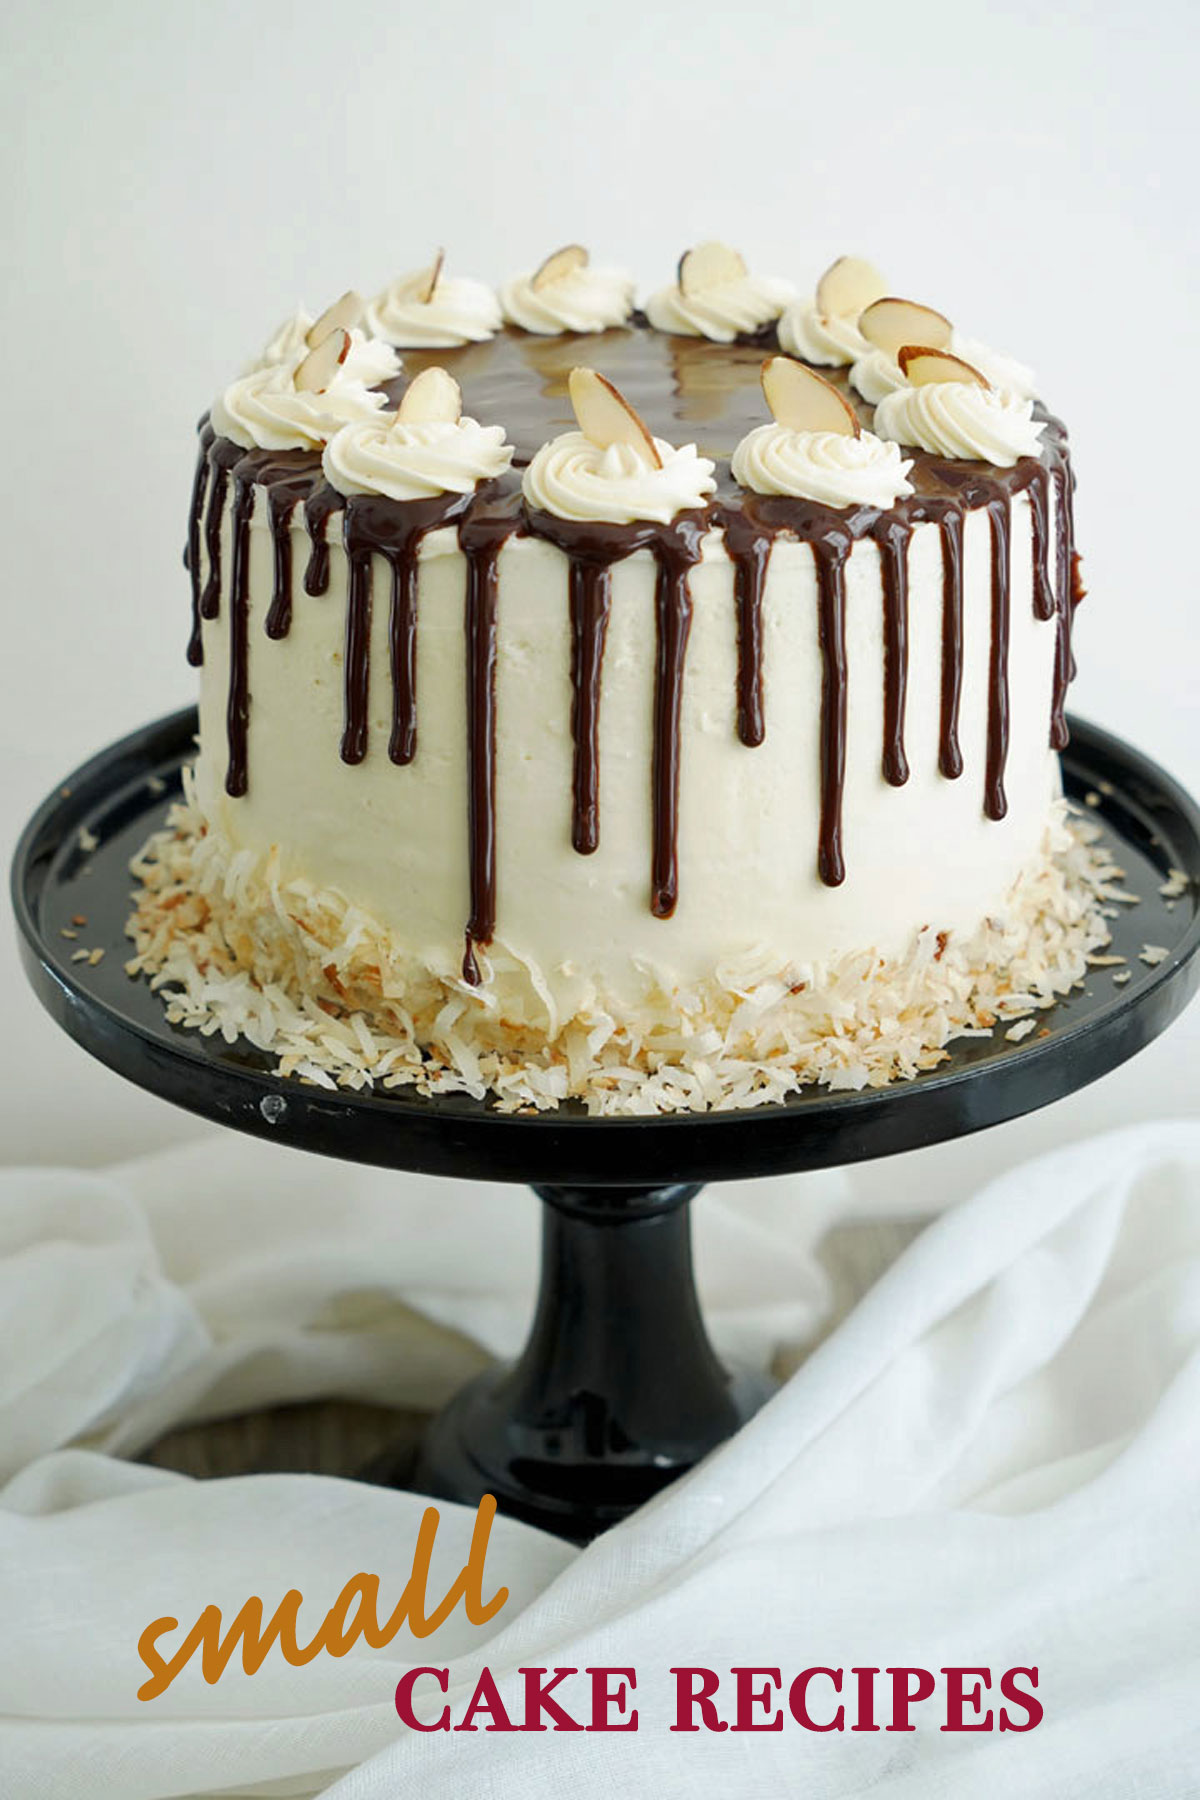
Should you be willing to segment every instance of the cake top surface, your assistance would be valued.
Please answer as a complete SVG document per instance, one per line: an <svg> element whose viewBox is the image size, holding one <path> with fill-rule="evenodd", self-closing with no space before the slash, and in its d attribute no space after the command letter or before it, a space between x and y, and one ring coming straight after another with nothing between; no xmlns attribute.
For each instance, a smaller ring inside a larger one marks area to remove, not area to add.
<svg viewBox="0 0 1200 1800"><path fill-rule="evenodd" d="M481 421L501 423L514 450L513 465L518 471L531 463L544 443L577 427L568 387L571 370L583 363L602 372L629 401L654 437L676 445L689 444L715 463L718 492L727 499L742 490L730 469L736 450L748 435L771 420L761 381L764 361L781 347L774 325L728 344L661 332L638 320L627 326L588 336L537 337L508 326L490 340L460 348L403 353L404 373L383 386L390 407L396 407L409 380L433 365L445 368L461 386L464 412ZM865 430L876 431L878 410L853 387L849 369L822 368L820 376L842 395ZM944 458L908 445L918 471L913 485L928 483Z"/></svg>

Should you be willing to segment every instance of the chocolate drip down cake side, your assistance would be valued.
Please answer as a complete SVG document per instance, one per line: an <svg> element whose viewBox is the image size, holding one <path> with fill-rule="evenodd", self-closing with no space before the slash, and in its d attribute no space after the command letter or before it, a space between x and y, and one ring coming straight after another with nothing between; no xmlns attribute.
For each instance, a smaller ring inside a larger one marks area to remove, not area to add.
<svg viewBox="0 0 1200 1800"><path fill-rule="evenodd" d="M761 1105L810 1084L874 1086L936 1067L956 1035L1030 1032L1108 937L1102 910L1116 872L1061 798L1059 767L1079 589L1066 432L1035 398L1032 374L923 305L893 297L870 264L842 257L806 299L714 243L685 254L674 282L636 308L632 281L571 245L496 293L435 263L365 303L350 292L317 320L298 312L203 419L187 539L200 710L200 754L181 801L139 859L132 973L151 976L176 1022L253 1041L287 1074L316 1083L470 1093L517 1111L579 1101L594 1113L630 1113Z"/></svg>

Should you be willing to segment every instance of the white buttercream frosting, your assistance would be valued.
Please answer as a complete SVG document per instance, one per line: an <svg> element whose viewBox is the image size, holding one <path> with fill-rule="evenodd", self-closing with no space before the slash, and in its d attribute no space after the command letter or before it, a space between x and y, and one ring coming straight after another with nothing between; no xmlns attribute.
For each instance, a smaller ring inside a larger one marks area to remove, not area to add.
<svg viewBox="0 0 1200 1800"><path fill-rule="evenodd" d="M662 440L653 440L663 466L656 468L631 445L614 444L602 449L577 430L556 437L541 447L525 472L522 486L529 504L560 518L620 523L648 520L667 523L682 511L702 505L715 488L714 463L699 455L694 444L677 448Z"/></svg>
<svg viewBox="0 0 1200 1800"><path fill-rule="evenodd" d="M1027 398L1036 394L1036 379L1032 369L974 339L954 331L949 347L951 353L968 362L996 387ZM865 352L855 361L850 374L851 383L869 404L877 405L888 395L906 386L907 382L895 358L889 351L867 345Z"/></svg>
<svg viewBox="0 0 1200 1800"><path fill-rule="evenodd" d="M864 431L856 437L848 433L798 431L772 421L753 429L737 446L731 464L733 476L741 485L761 494L802 497L836 507L861 505L885 508L914 491L906 478L912 462L902 459L899 445Z"/></svg>
<svg viewBox="0 0 1200 1800"><path fill-rule="evenodd" d="M350 347L342 367L350 378L361 380L368 388L396 378L400 371L400 360L391 345L381 339L370 337L357 327L350 330ZM304 309L300 307L291 317L283 322L264 348L259 357L242 372L248 374L262 368L282 365L298 366L311 349L306 337L316 319Z"/></svg>
<svg viewBox="0 0 1200 1800"><path fill-rule="evenodd" d="M431 299L424 300L430 274L428 268L402 277L387 287L366 306L365 322L370 332L400 348L449 347L490 338L501 328L503 322L499 303L492 289L479 281L441 273Z"/></svg>
<svg viewBox="0 0 1200 1800"><path fill-rule="evenodd" d="M410 422L391 418L360 420L344 425L325 446L322 460L325 477L336 490L347 495L377 493L401 501L428 498L447 492L470 493L480 481L495 479L507 470L514 454L501 426L485 426L466 416L454 422L444 420Z"/></svg>
<svg viewBox="0 0 1200 1800"><path fill-rule="evenodd" d="M625 324L634 306L635 280L623 270L585 265L540 288L534 288L532 274L517 277L501 288L500 299L505 318L528 332L544 335L596 332Z"/></svg>
<svg viewBox="0 0 1200 1800"><path fill-rule="evenodd" d="M244 447L276 450L320 448L345 422L373 418L388 404L384 394L372 389L353 371L349 354L322 392L297 390L293 378L299 363L267 365L240 378L228 386L212 407L211 422L217 433Z"/></svg>
<svg viewBox="0 0 1200 1800"><path fill-rule="evenodd" d="M871 347L859 331L854 318L820 314L813 301L795 303L784 312L779 321L778 334L781 348L808 363L820 366L839 367L848 365L867 354Z"/></svg>
<svg viewBox="0 0 1200 1800"><path fill-rule="evenodd" d="M702 337L725 344L740 334L752 332L777 318L795 296L795 285L785 280L748 274L686 296L677 284L659 291L645 303L650 325L664 333Z"/></svg>
<svg viewBox="0 0 1200 1800"><path fill-rule="evenodd" d="M948 381L917 386L905 385L882 399L877 408L874 424L880 435L950 458L980 460L1005 468L1022 457L1039 455L1043 423L1032 418L1032 400L1006 390L982 387L972 382Z"/></svg>

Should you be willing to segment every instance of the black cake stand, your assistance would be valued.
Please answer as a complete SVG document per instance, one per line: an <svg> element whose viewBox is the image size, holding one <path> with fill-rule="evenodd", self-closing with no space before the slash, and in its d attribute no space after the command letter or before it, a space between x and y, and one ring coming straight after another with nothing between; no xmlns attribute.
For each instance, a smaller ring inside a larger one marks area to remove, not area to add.
<svg viewBox="0 0 1200 1800"><path fill-rule="evenodd" d="M705 1181L813 1170L913 1149L999 1123L1053 1102L1104 1074L1142 1048L1180 1013L1200 981L1200 808L1164 771L1116 738L1077 720L1063 761L1067 794L1092 810L1140 902L1112 921L1113 952L1124 956L1132 979L1118 986L1109 967L1039 1018L1036 1032L1017 1045L996 1037L962 1041L937 1071L888 1089L834 1094L815 1089L758 1110L649 1118L590 1118L570 1105L540 1116L503 1115L469 1098L329 1091L271 1074L269 1060L251 1047L172 1026L146 981L125 975L131 858L161 821L194 748L196 713L190 708L132 734L75 771L38 809L17 845L12 888L25 966L36 993L59 1024L84 1048L128 1079L211 1120L325 1155L427 1174L530 1183L544 1203L542 1276L532 1329L521 1357L472 1381L432 1423L414 1468L397 1456L373 1467L369 1476L471 1504L491 1492L507 1512L581 1540L623 1517L734 1431L766 1395L766 1383L726 1373L706 1336L694 1288L687 1204ZM1163 896L1172 869L1188 877L1184 892ZM1152 967L1138 955L1149 944L1167 951ZM80 949L105 951L98 960L75 960Z"/></svg>

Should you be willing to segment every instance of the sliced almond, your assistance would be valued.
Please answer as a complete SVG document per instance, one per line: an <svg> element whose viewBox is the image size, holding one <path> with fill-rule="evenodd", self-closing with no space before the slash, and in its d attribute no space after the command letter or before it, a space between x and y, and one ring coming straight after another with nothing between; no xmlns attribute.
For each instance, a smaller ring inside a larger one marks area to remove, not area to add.
<svg viewBox="0 0 1200 1800"><path fill-rule="evenodd" d="M293 385L297 391L320 392L325 390L349 352L351 340L347 330L337 329L328 334L304 359L297 368L293 377Z"/></svg>
<svg viewBox="0 0 1200 1800"><path fill-rule="evenodd" d="M401 398L397 415L399 421L407 424L434 422L458 423L462 413L461 390L457 381L440 366L432 365L423 370L412 380Z"/></svg>
<svg viewBox="0 0 1200 1800"><path fill-rule="evenodd" d="M619 443L632 447L655 468L662 468L661 459L650 432L636 411L614 385L598 372L584 367L575 367L569 375L569 396L580 430L590 442L602 449Z"/></svg>
<svg viewBox="0 0 1200 1800"><path fill-rule="evenodd" d="M853 256L841 256L827 269L818 282L815 297L816 310L823 318L844 317L855 319L868 307L886 294L886 282L878 270L866 260Z"/></svg>
<svg viewBox="0 0 1200 1800"><path fill-rule="evenodd" d="M953 382L990 387L990 383L982 373L968 362L943 350L917 345L904 345L898 351L897 360L903 373L912 385L917 386Z"/></svg>
<svg viewBox="0 0 1200 1800"><path fill-rule="evenodd" d="M949 320L932 309L904 299L885 297L875 301L862 312L857 322L860 333L876 347L893 356L905 345L921 345L943 350L949 347L953 328Z"/></svg>
<svg viewBox="0 0 1200 1800"><path fill-rule="evenodd" d="M790 357L778 355L765 359L761 371L761 383L769 408L778 423L791 430L806 432L828 432L854 436L860 436L860 425L853 410L837 389L805 365Z"/></svg>
<svg viewBox="0 0 1200 1800"><path fill-rule="evenodd" d="M588 265L589 253L582 245L570 244L558 250L545 259L531 278L531 288L537 292L549 287Z"/></svg>
<svg viewBox="0 0 1200 1800"><path fill-rule="evenodd" d="M311 350L333 331L339 329L349 330L358 325L365 310L365 302L355 290L348 290L323 312L310 328L306 336L306 343Z"/></svg>
<svg viewBox="0 0 1200 1800"><path fill-rule="evenodd" d="M677 275L678 285L684 295L690 297L712 288L732 283L745 277L748 268L741 255L722 243L711 241L689 250L680 258Z"/></svg>
<svg viewBox="0 0 1200 1800"><path fill-rule="evenodd" d="M442 273L445 259L445 249L439 248L423 284L419 290L417 296L419 303L428 304L432 302Z"/></svg>

